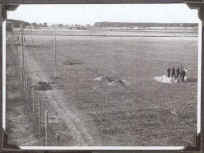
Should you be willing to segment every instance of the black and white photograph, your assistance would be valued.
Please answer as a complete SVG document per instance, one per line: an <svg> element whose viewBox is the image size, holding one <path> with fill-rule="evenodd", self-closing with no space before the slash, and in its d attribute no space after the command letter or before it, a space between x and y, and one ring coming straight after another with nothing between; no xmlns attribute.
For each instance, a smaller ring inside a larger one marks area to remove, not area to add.
<svg viewBox="0 0 204 153"><path fill-rule="evenodd" d="M20 147L31 146L50 147L54 146L75 147L111 147L164 146L187 147L196 145L196 137L199 130L197 113L199 97L198 83L199 75L199 24L198 11L191 9L185 4L67 4L46 4L42 5L19 5L14 11L8 11L6 23L6 89L5 112L5 124L7 136L7 143Z"/></svg>

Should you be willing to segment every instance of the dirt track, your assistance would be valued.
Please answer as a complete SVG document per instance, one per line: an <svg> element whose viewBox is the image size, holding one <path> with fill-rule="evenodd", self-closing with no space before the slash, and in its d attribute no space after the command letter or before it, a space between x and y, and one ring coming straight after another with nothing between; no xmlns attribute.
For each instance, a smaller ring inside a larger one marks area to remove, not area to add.
<svg viewBox="0 0 204 153"><path fill-rule="evenodd" d="M70 105L66 106L64 102L69 101L68 97L64 95L63 90L51 89L53 90L47 91L43 91L43 96L46 97L49 102L49 104L53 107L57 114L57 118L60 118L66 125L68 130L69 129L71 132L71 134L74 139L74 144L79 145L93 145L94 141L92 137L88 132L85 126L84 127L83 119L82 119L77 116L77 112L75 108L74 107ZM47 77L45 72L42 71L40 67L35 61L33 57L28 53L30 52L25 52L25 57L26 55L28 59L29 57L29 64L26 65L26 70L32 79L35 85L36 84L41 81L50 82L52 81ZM39 73L34 73L36 72L41 72Z"/></svg>

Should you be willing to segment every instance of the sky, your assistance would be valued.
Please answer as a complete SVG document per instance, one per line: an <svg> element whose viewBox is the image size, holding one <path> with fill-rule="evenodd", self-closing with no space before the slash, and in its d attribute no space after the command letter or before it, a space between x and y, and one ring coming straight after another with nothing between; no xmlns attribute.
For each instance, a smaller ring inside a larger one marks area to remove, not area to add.
<svg viewBox="0 0 204 153"><path fill-rule="evenodd" d="M20 5L17 10L8 12L8 19L18 19L30 22L44 23L45 22L49 24L93 24L96 22L108 21L115 22L155 22L178 23L195 23L199 22L197 14L197 10L191 9L185 4L67 4L69 5L61 4L57 4L53 5Z"/></svg>

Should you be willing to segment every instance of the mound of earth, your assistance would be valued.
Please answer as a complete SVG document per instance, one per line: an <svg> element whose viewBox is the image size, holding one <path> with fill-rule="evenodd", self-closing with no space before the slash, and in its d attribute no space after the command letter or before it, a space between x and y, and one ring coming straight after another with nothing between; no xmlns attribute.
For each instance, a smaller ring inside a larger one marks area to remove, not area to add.
<svg viewBox="0 0 204 153"><path fill-rule="evenodd" d="M171 84L172 83L176 83L181 82L175 79L171 78L170 78L165 75L162 76L156 76L155 75L154 80L161 83L166 83ZM190 82L189 78L185 77L184 80L184 82ZM193 80L196 80L194 79L191 81L194 82L192 81L197 82Z"/></svg>
<svg viewBox="0 0 204 153"><path fill-rule="evenodd" d="M51 90L52 88L49 82L40 81L39 83L38 81L38 84L34 86L35 90L41 90L46 91L47 90Z"/></svg>
<svg viewBox="0 0 204 153"><path fill-rule="evenodd" d="M64 65L79 65L83 63L79 60L70 58L63 62Z"/></svg>
<svg viewBox="0 0 204 153"><path fill-rule="evenodd" d="M155 76L154 79L155 81L163 83L166 83L170 84L174 82L172 79L173 78L170 78L165 75L161 76Z"/></svg>
<svg viewBox="0 0 204 153"><path fill-rule="evenodd" d="M122 79L117 79L113 77L109 76L99 76L97 77L93 80L98 81L105 81L106 82L108 86L120 85L125 87L131 84L126 80Z"/></svg>

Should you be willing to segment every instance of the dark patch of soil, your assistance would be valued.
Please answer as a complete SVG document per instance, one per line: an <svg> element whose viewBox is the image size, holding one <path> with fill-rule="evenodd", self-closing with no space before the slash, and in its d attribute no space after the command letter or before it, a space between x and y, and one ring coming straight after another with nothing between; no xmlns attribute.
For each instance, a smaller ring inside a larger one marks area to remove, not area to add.
<svg viewBox="0 0 204 153"><path fill-rule="evenodd" d="M52 90L52 87L49 82L40 81L39 83L38 81L38 84L34 86L34 89L37 90L44 90L42 91Z"/></svg>
<svg viewBox="0 0 204 153"><path fill-rule="evenodd" d="M75 65L79 65L83 64L80 60L69 58L67 60L63 62L64 65L68 65L72 66Z"/></svg>

